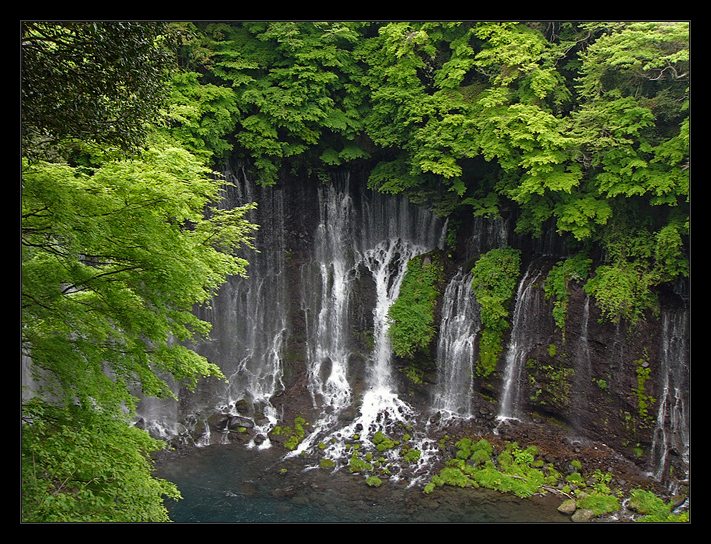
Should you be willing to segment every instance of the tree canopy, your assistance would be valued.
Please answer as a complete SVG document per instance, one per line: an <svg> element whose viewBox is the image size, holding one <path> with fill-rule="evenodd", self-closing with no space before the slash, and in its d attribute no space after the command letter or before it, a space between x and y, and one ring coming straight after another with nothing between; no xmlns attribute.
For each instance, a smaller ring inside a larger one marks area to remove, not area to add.
<svg viewBox="0 0 711 544"><path fill-rule="evenodd" d="M249 161L262 185L274 184L282 168L322 177L331 168L358 162L369 165L371 186L381 192L407 195L411 200L431 206L439 215L470 213L481 216L515 215L517 232L537 236L550 227L566 238L572 252L580 251L598 257L588 289L609 319L636 319L653 304L652 287L687 274L689 171L689 24L685 22L496 22L458 22L322 23L260 22L182 25L181 62L191 71L189 87L171 111L206 111L203 121L178 126L215 154L233 152ZM614 249L630 247L640 237L665 243L644 253ZM613 275L630 286L626 291L603 292Z"/></svg>
<svg viewBox="0 0 711 544"><path fill-rule="evenodd" d="M157 125L168 73L162 48L169 38L160 24L28 23L23 29L23 132L21 237L22 257L21 337L23 355L29 356L39 389L23 407L22 445L23 521L168 521L162 497L180 497L175 485L153 478L149 454L165 445L131 425L138 394L162 397L175 395L162 378L168 374L190 388L203 376L222 376L219 368L188 347L209 332L210 325L194 316L194 306L210 299L228 275L244 275L248 263L237 255L241 247L250 245L255 226L245 218L252 205L226 210L217 206L226 183L209 169L204 157L193 155L179 140Z"/></svg>

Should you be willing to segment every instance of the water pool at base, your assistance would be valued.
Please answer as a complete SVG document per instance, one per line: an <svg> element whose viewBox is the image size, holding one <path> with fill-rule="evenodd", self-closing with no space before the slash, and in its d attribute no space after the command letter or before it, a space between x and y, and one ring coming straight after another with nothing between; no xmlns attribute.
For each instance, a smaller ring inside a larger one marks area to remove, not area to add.
<svg viewBox="0 0 711 544"><path fill-rule="evenodd" d="M345 469L334 473L323 469L303 470L308 463L303 459L281 460L283 452L273 449L260 451L250 450L238 445L216 445L180 453L166 453L157 464L157 476L176 482L184 498L177 502L169 501L168 508L172 519L177 522L263 523L375 523L379 522L402 523L474 522L485 523L546 522L569 523L569 518L556 511L560 499L550 495L525 499L484 489L437 488L431 495L424 495L418 486L407 490L405 483L384 481L380 488L368 488L362 475L351 475Z"/></svg>

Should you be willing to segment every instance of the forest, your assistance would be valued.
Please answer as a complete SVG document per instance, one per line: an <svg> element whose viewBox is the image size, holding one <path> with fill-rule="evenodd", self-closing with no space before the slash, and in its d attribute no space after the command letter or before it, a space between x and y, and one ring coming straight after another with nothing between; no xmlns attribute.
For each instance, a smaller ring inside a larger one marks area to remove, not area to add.
<svg viewBox="0 0 711 544"><path fill-rule="evenodd" d="M257 259L269 259L263 243L275 223L265 223L267 197L244 199L226 206L226 196L242 189L228 166L253 182L253 195L277 194L274 191L298 191L316 209L344 172L360 172L374 210L376 199L404 199L431 214L431 225L443 224L440 246L420 250L402 235L396 256L373 253L364 240L360 249L316 258L330 266L323 292L367 270L379 288L379 274L392 274L382 293L374 288L371 324L358 332L363 358L373 363L364 381L402 401L390 373L400 364L409 386L418 391L445 337L447 285L458 265L475 302L478 328L469 332L464 376L489 397L500 398L533 241L554 237L561 249L539 272L534 268L551 333L536 344L552 362L564 348L574 360L570 307L594 307L596 328L638 331L640 346L629 340L630 387L620 379L635 419L623 451L641 448L653 455L671 419L654 362L674 349L671 344L654 347L676 322L667 320L664 303L672 292L689 292L689 22L95 22L24 21L21 25L21 518L23 522L170 521L166 501L178 501L177 485L153 472L156 457L170 444L136 425L138 406L147 396L179 401L207 384L239 379L203 347L209 345L219 323L209 312L230 282L260 277ZM534 468L537 451L492 443L501 452L495 465L472 472L454 462L426 482L425 494L440 486L481 487L516 493L517 485L486 482L507 473L508 457L529 464L512 478L541 480L520 497L556 483L553 473ZM288 391L289 357L315 365L317 354L354 341L353 323L341 330L338 304L331 308L329 330L310 337L309 312L302 326L285 310L291 339L278 344L280 365L265 403L280 389ZM298 454L311 447L333 453L320 462L338 462L325 436L326 416L313 416L310 431L284 418L275 426L268 409L262 409L276 442L290 440ZM533 397L568 379L566 387L577 387L573 372L531 359L533 343L521 359ZM504 243L464 256L464 241L476 225L505 221L511 228ZM689 520L646 490L633 490L637 511L655 521ZM333 394L309 370L309 392L318 385L335 412L357 388L347 383ZM458 442L454 461L492 456L492 444L471 440ZM379 426L363 448L391 451L392 429ZM369 487L379 487L382 475L351 451ZM420 446L400 451L420 468L433 461ZM617 370L586 379L601 396ZM597 495L610 497L610 481L600 473L594 484ZM323 217L313 245L334 236ZM362 258L340 272L336 264L360 250ZM279 248L286 278L294 249ZM305 355L291 356L301 327ZM288 201L274 215L300 214ZM229 415L244 420L237 398ZM259 428L258 417L237 427ZM243 314L260 313L256 307L238 307Z"/></svg>

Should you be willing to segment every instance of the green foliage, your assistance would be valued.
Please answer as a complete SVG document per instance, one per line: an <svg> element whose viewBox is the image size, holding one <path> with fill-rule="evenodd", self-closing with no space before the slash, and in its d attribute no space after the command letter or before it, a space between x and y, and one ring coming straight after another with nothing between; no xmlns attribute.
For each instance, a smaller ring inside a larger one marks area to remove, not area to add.
<svg viewBox="0 0 711 544"><path fill-rule="evenodd" d="M544 290L546 298L553 299L553 316L557 326L562 330L565 336L565 327L569 295L568 288L570 281L582 281L587 277L592 261L581 254L578 255L564 259L551 268L544 284ZM551 358L555 355L551 353Z"/></svg>
<svg viewBox="0 0 711 544"><path fill-rule="evenodd" d="M586 487L585 481L580 473L576 471L572 473L566 477L566 482L573 485L577 487Z"/></svg>
<svg viewBox="0 0 711 544"><path fill-rule="evenodd" d="M411 449L403 456L404 460L411 464L414 464L418 462L421 456L421 451L416 449Z"/></svg>
<svg viewBox="0 0 711 544"><path fill-rule="evenodd" d="M383 482L382 481L379 477L375 476L370 476L366 478L366 484L370 487L379 487L381 486Z"/></svg>
<svg viewBox="0 0 711 544"><path fill-rule="evenodd" d="M349 461L348 467L350 472L353 473L365 472L373 470L373 465L365 461L358 456L357 452L354 452Z"/></svg>
<svg viewBox="0 0 711 544"><path fill-rule="evenodd" d="M46 155L39 150L48 143L55 144L66 138L75 138L134 151L143 145L151 124L158 121L160 108L165 100L168 71L173 68L174 58L172 47L174 40L165 23L147 22L81 22L23 21L21 30L22 80L21 88L23 153L27 156Z"/></svg>
<svg viewBox="0 0 711 544"><path fill-rule="evenodd" d="M437 485L432 482L429 482L424 486L423 491L424 494L429 494L433 492Z"/></svg>
<svg viewBox="0 0 711 544"><path fill-rule="evenodd" d="M621 264L619 265L601 265L595 271L595 276L585 284L585 292L594 297L604 317L615 323L619 322L623 317L634 323L641 318L645 310L654 307L654 296L649 290L649 284L645 277L640 275L629 266Z"/></svg>
<svg viewBox="0 0 711 544"><path fill-rule="evenodd" d="M597 492L593 492L578 498L576 501L578 508L591 510L595 516L599 516L605 514L617 511L620 509L620 500L615 496Z"/></svg>
<svg viewBox="0 0 711 544"><path fill-rule="evenodd" d="M423 379L424 371L420 369L413 366L406 366L403 372L408 379L413 383L417 385L420 385L424 383Z"/></svg>
<svg viewBox="0 0 711 544"><path fill-rule="evenodd" d="M645 227L634 228L629 219L618 222L610 227L603 240L609 264L600 266L596 269L594 277L587 282L585 289L587 293L593 295L605 318L616 323L622 318L627 319L633 324L641 318L647 310L657 311L657 301L652 288L671 279L688 275L688 262L684 254L681 232L687 230L680 224L680 216L671 216L668 224L655 233Z"/></svg>
<svg viewBox="0 0 711 544"><path fill-rule="evenodd" d="M24 407L22 435L22 521L27 522L107 522L149 522L169 521L168 514L163 504L163 496L179 500L180 494L174 484L152 477L152 462L149 455L163 447L164 443L153 439L145 432L129 425L125 418L79 406L55 407L35 400Z"/></svg>
<svg viewBox="0 0 711 544"><path fill-rule="evenodd" d="M480 307L480 312L483 329L480 339L479 358L477 366L477 373L482 376L488 376L495 370L497 361L502 349L502 341L503 333L509 326L508 320L509 312L508 307L515 292L520 268L520 251L508 248L491 250L480 257L472 270L472 289Z"/></svg>
<svg viewBox="0 0 711 544"><path fill-rule="evenodd" d="M216 204L222 182L206 178L206 169L187 151L170 146L147 150L140 159L108 162L93 170L43 162L23 165L22 292L23 348L32 354L33 364L50 371L61 385L65 399L104 407L135 406L129 387L139 383L146 395L172 396L170 388L153 373L162 370L193 387L200 376L221 376L220 370L182 343L207 334L210 325L193 315L193 305L209 301L228 274L244 275L247 262L233 255L234 249L248 242L255 227L244 219L251 206L226 210L217 209Z"/></svg>
<svg viewBox="0 0 711 544"><path fill-rule="evenodd" d="M392 449L398 444L393 440L380 431L377 431L372 438L372 442L376 445L376 449L380 452Z"/></svg>
<svg viewBox="0 0 711 544"><path fill-rule="evenodd" d="M609 388L608 384L606 380L601 378L597 378L599 379L593 379L593 380L596 385L600 390L605 391Z"/></svg>
<svg viewBox="0 0 711 544"><path fill-rule="evenodd" d="M636 397L637 399L638 411L640 418L645 419L650 417L649 409L654 403L656 399L650 395L646 393L646 383L650 377L651 373L651 368L648 363L648 358L645 353L644 357L635 361L637 382L635 390Z"/></svg>
<svg viewBox="0 0 711 544"><path fill-rule="evenodd" d="M582 463L577 459L572 459L570 463L573 468L577 471L580 472L582 469Z"/></svg>
<svg viewBox="0 0 711 544"><path fill-rule="evenodd" d="M168 113L171 133L192 150L220 155L230 147L256 172L258 183L272 185L285 167L322 177L327 169L372 157L369 186L387 194L405 193L413 202L426 204L444 217L464 208L477 216L496 217L504 207L515 212L517 232L538 236L551 227L589 253L603 255L590 288L606 319L638 319L653 301L651 288L688 274L689 122L689 23L647 22L600 23L430 22L395 21L386 23L320 22L171 23L183 36L179 58L188 72L176 75ZM651 259L631 255L621 260L611 255L609 233L631 234L640 229L648 230L656 245ZM567 302L565 273L550 279L556 322L562 329ZM494 365L501 333L484 328L483 373ZM406 341L402 348L408 350L417 344ZM426 319L418 327L427 332Z"/></svg>
<svg viewBox="0 0 711 544"><path fill-rule="evenodd" d="M167 115L167 130L171 136L192 152L208 158L213 154L220 158L232 149L232 145L224 138L234 130L239 109L236 102L237 98L232 89L208 83L201 83L201 75L194 72L178 72L173 77Z"/></svg>
<svg viewBox="0 0 711 544"><path fill-rule="evenodd" d="M475 443L470 438L466 437L457 442L456 457L447 461L445 466L438 474L434 476L424 490L427 495L437 486L448 485L458 487L483 487L500 491L513 493L520 497L527 497L542 491L543 485L556 485L560 476L554 469L547 475L533 465L541 465L538 450L533 445L521 450L516 442L509 442L499 454L495 464L492 457L494 452L493 446L486 440L482 439Z"/></svg>
<svg viewBox="0 0 711 544"><path fill-rule="evenodd" d="M438 254L418 255L408 262L406 272L401 284L399 296L389 309L388 315L391 321L389 332L392 342L393 350L396 355L405 358L411 357L419 350L426 351L435 336L436 330L434 322L434 313L437 299L440 294L444 274L443 265Z"/></svg>
<svg viewBox="0 0 711 544"><path fill-rule="evenodd" d="M548 353L551 358L555 357L557 353L557 348L555 344L553 343L551 344L549 344L547 349Z"/></svg>
<svg viewBox="0 0 711 544"><path fill-rule="evenodd" d="M335 467L335 461L332 460L327 458L322 458L319 460L319 464L320 468L325 469L331 469Z"/></svg>
<svg viewBox="0 0 711 544"><path fill-rule="evenodd" d="M644 515L636 520L642 522L688 522L688 512L684 512L677 514L672 514L673 502L666 503L652 492L638 488L633 490L630 495L629 508Z"/></svg>
<svg viewBox="0 0 711 544"><path fill-rule="evenodd" d="M305 427L308 426L308 422L301 416L297 415L294 419L293 427L286 425L277 425L271 430L270 435L277 437L284 437L285 439L283 444L285 448L291 451L295 450L304 438L306 433Z"/></svg>

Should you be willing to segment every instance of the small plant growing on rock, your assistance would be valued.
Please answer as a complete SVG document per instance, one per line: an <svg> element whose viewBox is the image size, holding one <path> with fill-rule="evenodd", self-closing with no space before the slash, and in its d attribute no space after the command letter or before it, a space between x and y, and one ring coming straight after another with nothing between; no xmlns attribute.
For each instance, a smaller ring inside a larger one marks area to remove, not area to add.
<svg viewBox="0 0 711 544"><path fill-rule="evenodd" d="M379 477L375 476L369 476L366 480L366 484L370 487L379 487L381 486L383 482L382 481Z"/></svg>
<svg viewBox="0 0 711 544"><path fill-rule="evenodd" d="M371 464L361 459L354 453L351 457L348 464L349 470L352 473L371 471L374 468Z"/></svg>
<svg viewBox="0 0 711 544"><path fill-rule="evenodd" d="M620 509L620 501L616 496L595 492L590 494L585 494L577 499L577 504L580 509L587 509L592 511L595 516L599 516L616 511Z"/></svg>
<svg viewBox="0 0 711 544"><path fill-rule="evenodd" d="M601 378L593 380L596 385L600 390L605 391L608 389L608 384L606 380Z"/></svg>
<svg viewBox="0 0 711 544"><path fill-rule="evenodd" d="M412 464L417 463L421 456L421 452L419 450L415 449L410 449L404 456L405 461Z"/></svg>
<svg viewBox="0 0 711 544"><path fill-rule="evenodd" d="M648 522L688 522L688 512L683 512L676 514L672 514L673 502L666 503L652 492L640 489L633 489L630 496L629 509L644 515L635 521Z"/></svg>
<svg viewBox="0 0 711 544"><path fill-rule="evenodd" d="M319 462L319 466L324 469L331 469L335 467L335 461L332 460L327 458L321 458Z"/></svg>
<svg viewBox="0 0 711 544"><path fill-rule="evenodd" d="M567 482L578 487L585 487L586 485L585 481L581 474L577 471L572 473L566 477L566 482Z"/></svg>

